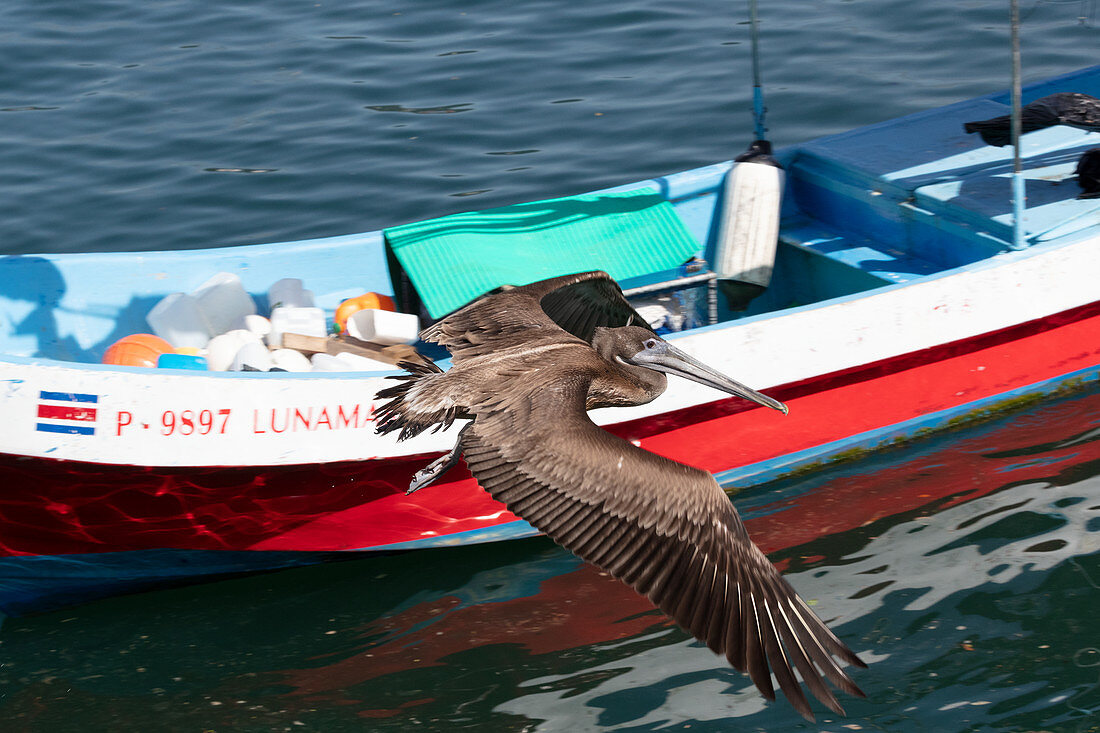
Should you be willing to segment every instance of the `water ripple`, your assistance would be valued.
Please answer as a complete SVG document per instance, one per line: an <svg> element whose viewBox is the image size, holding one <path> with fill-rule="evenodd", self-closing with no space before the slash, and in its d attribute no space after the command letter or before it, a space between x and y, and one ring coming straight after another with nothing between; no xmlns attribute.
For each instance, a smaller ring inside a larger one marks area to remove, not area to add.
<svg viewBox="0 0 1100 733"><path fill-rule="evenodd" d="M730 158L748 144L752 130L748 32L736 9L712 2L675 6L650 0L623 5L486 0L460 8L443 0L429 0L398 10L361 0L339 3L196 4L184 1L99 0L94 3L17 2L6 5L3 38L7 62L0 65L0 107L9 113L0 134L0 166L5 171L0 253L196 247L343 234L469 209L473 192L479 208L611 186ZM894 0L870 14L863 3L827 3L809 8L793 0L780 0L763 13L767 43L763 54L771 136L781 145L1004 87L1003 69L971 63L975 52L993 56L1003 43L1003 14L995 3L958 4L942 0L918 6ZM1028 75L1036 76L1077 67L1080 49L1096 44L1087 27L1060 26L1053 6L1042 10L1028 36ZM269 189L249 184L222 187L219 176L177 176L164 172L208 168L279 169L281 205L272 207ZM499 167L487 152L529 150L544 152L525 167ZM457 192L436 174L460 169L470 185ZM49 154L50 147L68 143L62 161ZM386 117L408 120L406 129L381 121Z"/></svg>

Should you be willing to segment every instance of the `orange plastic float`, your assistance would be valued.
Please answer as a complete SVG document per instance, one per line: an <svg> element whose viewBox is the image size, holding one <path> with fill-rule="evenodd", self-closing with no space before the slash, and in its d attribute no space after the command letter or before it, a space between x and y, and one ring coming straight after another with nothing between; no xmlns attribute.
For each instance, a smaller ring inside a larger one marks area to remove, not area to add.
<svg viewBox="0 0 1100 733"><path fill-rule="evenodd" d="M337 307L334 317L337 333L345 332L347 319L354 313L366 309L373 309L391 311L397 311L393 299L388 296L373 292L368 293L345 300Z"/></svg>
<svg viewBox="0 0 1100 733"><path fill-rule="evenodd" d="M166 353L175 353L174 347L167 341L152 334L133 334L120 339L108 347L103 356L102 363L107 364L148 367L156 367L159 356Z"/></svg>

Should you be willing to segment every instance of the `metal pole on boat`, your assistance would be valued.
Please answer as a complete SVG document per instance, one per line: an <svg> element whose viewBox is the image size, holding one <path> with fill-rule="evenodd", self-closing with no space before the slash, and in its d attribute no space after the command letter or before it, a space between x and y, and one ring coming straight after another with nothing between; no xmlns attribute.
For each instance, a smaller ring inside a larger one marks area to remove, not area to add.
<svg viewBox="0 0 1100 733"><path fill-rule="evenodd" d="M718 277L718 286L725 296L730 311L744 310L752 299L764 291L770 282L775 262L783 193L784 174L781 164L773 157L764 122L765 112L760 70L757 0L749 0L753 80L754 140L747 151L736 158L725 178L715 255L714 270Z"/></svg>
<svg viewBox="0 0 1100 733"><path fill-rule="evenodd" d="M750 24L753 79L753 92L754 134L756 140L766 140L766 128L764 122L765 111L760 71L757 0L750 0Z"/></svg>
<svg viewBox="0 0 1100 733"><path fill-rule="evenodd" d="M1022 85L1021 78L1021 60L1019 30L1019 15L1018 0L1010 0L1011 30L1012 77L1011 98L1011 135L1014 152L1013 159L1012 194L1013 216L1013 234L1012 249L1020 250L1026 247L1026 239L1023 218L1025 207L1025 183L1022 173L1020 138L1021 134Z"/></svg>

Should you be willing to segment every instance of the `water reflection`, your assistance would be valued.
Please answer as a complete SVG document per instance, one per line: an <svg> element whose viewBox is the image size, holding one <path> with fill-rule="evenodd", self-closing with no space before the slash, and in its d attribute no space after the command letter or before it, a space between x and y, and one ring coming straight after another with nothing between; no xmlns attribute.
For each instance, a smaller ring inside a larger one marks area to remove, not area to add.
<svg viewBox="0 0 1100 733"><path fill-rule="evenodd" d="M811 482L822 495L868 481L867 494L884 487L903 497L914 495L912 485L929 487L916 495L929 503L871 521L863 527L817 538L772 555L789 566L792 583L872 667L856 675L870 699L847 703L848 720L825 719L824 729L959 730L970 728L1016 730L1036 726L1088 725L1097 706L1100 656L1090 622L1100 568L1100 466L1094 416L1100 403L1093 395L1052 405L1031 414L887 457L800 482L766 487L744 503L763 498L758 517L776 506L765 497L777 490L798 494ZM743 677L733 675L678 630L665 633L665 645L574 672L525 680L520 694L496 709L540 721L539 731L625 726L644 730L680 722L706 730L736 716L739 726L771 731L806 727L781 705L764 706ZM582 690L575 683L601 672L608 677Z"/></svg>
<svg viewBox="0 0 1100 733"><path fill-rule="evenodd" d="M9 620L0 635L0 718L28 730L61 730L74 718L96 727L141 728L153 711L164 726L243 730L666 730L1095 730L1100 708L1100 642L1094 632L1100 570L1100 392L1041 405L1033 411L798 480L774 483L737 498L749 524L804 597L871 666L853 673L869 698L843 700L849 715L841 720L818 706L819 724L805 724L785 702L763 702L747 679L671 624L641 597L543 539L389 556L106 601L40 617Z"/></svg>

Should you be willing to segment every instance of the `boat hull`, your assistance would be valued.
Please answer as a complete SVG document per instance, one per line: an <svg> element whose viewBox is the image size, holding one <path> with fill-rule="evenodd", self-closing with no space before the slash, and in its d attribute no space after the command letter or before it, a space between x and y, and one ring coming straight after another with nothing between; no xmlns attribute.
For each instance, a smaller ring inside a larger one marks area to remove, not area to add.
<svg viewBox="0 0 1100 733"><path fill-rule="evenodd" d="M328 561L356 554L467 544L531 536L537 532L487 495L460 465L433 487L406 496L407 482L435 453L357 461L265 466L158 467L102 464L10 455L0 456L0 485L7 486L0 509L0 610L12 614L163 584ZM772 391L792 408L787 417L730 398L606 426L609 430L653 452L710 470L730 491L854 456L908 439L1013 410L1031 398L1075 388L1097 379L1100 361L1100 302L992 333L781 386ZM855 527L875 512L873 507L843 513Z"/></svg>

